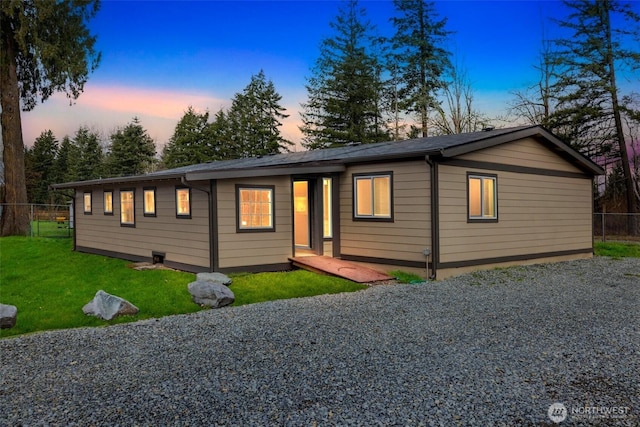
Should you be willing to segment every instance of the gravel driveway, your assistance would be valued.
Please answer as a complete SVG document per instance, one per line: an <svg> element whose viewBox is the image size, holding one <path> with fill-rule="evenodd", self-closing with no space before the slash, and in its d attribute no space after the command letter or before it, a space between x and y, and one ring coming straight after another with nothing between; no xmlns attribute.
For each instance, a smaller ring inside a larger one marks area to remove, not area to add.
<svg viewBox="0 0 640 427"><path fill-rule="evenodd" d="M640 259L598 259L489 271L428 284L376 286L356 293L271 302L101 328L58 331L0 340L0 425L154 425L288 425L295 426L326 425L475 425L479 426L554 425L547 412L552 403L562 403L568 414L560 425L640 425ZM556 419L564 414L557 404Z"/></svg>

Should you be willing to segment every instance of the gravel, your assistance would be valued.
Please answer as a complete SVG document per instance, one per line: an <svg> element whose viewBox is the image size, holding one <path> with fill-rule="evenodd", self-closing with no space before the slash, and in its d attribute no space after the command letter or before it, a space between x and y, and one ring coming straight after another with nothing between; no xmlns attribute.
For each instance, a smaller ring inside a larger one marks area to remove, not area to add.
<svg viewBox="0 0 640 427"><path fill-rule="evenodd" d="M640 425L640 259L595 259L479 272L439 282L419 284L375 286L361 292L273 302L215 310L113 326L48 332L0 340L0 425L120 426L125 425L275 425L298 426L323 425L385 426L394 425L476 426L555 425L547 414L551 403L562 403L568 413L562 425Z"/></svg>

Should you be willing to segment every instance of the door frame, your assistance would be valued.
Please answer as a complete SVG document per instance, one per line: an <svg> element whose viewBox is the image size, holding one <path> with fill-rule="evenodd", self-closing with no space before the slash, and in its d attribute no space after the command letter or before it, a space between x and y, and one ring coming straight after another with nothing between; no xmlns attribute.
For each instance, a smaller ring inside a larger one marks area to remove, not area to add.
<svg viewBox="0 0 640 427"><path fill-rule="evenodd" d="M293 176L291 185L292 199L292 252L295 257L298 254L304 254L323 255L324 240L323 237L323 220L322 203L317 202L322 200L322 177L315 175L305 175L303 176ZM296 245L295 238L296 225L295 222L295 209L294 182L306 181L308 184L308 192L307 197L309 221L309 237L310 243L309 247L301 247Z"/></svg>
<svg viewBox="0 0 640 427"><path fill-rule="evenodd" d="M291 207L292 229L291 237L292 241L292 254L296 257L296 249L300 255L324 255L324 245L326 241L331 241L331 250L327 255L335 258L339 258L341 249L340 244L341 239L340 234L340 196L339 192L340 184L340 173L326 173L322 174L292 175L291 183ZM310 218L310 248L304 248L296 247L295 242L295 216L294 181L308 181L308 198ZM323 186L323 178L331 178L331 220L332 236L329 238L324 238L324 224L323 195L324 191Z"/></svg>

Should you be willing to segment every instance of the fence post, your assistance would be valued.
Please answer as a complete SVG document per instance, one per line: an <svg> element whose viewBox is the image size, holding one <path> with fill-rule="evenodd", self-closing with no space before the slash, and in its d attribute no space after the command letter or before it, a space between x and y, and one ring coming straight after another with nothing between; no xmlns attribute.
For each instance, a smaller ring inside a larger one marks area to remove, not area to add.
<svg viewBox="0 0 640 427"><path fill-rule="evenodd" d="M34 236L33 224L34 216L34 209L33 204L30 204L30 237L33 238Z"/></svg>
<svg viewBox="0 0 640 427"><path fill-rule="evenodd" d="M602 213L601 214L602 218L601 223L602 221L602 239L603 243L606 241L605 236L605 216L604 212Z"/></svg>

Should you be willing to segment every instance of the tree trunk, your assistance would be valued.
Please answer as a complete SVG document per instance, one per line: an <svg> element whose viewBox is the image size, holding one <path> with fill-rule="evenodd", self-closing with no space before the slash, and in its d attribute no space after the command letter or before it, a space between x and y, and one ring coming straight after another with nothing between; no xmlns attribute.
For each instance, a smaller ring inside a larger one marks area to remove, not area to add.
<svg viewBox="0 0 640 427"><path fill-rule="evenodd" d="M606 46L607 64L609 68L609 91L611 95L612 105L616 130L615 134L618 144L624 177L626 198L627 212L632 214L636 212L636 202L633 177L625 139L618 98L617 91L615 69L611 33L609 9L604 9L603 14L604 21L606 28ZM636 224L637 220L634 215L629 215L627 227L629 235L633 235L638 233Z"/></svg>
<svg viewBox="0 0 640 427"><path fill-rule="evenodd" d="M3 155L5 180L3 205L0 220L0 236L19 235L28 235L30 229L24 163L24 149L21 126L20 107L20 97L18 85L15 42L6 22L2 22L3 30L1 34L0 47L0 103L2 110L0 121L3 144Z"/></svg>

